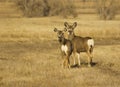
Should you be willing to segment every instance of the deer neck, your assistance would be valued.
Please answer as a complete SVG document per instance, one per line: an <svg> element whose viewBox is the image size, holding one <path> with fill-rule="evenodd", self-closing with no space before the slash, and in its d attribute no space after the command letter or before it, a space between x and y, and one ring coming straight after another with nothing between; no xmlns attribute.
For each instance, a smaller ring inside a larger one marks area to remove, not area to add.
<svg viewBox="0 0 120 87"><path fill-rule="evenodd" d="M68 35L68 39L71 40L75 37L74 31L73 33Z"/></svg>
<svg viewBox="0 0 120 87"><path fill-rule="evenodd" d="M61 38L60 37L59 42L61 45L65 45L66 43L66 39L65 38Z"/></svg>

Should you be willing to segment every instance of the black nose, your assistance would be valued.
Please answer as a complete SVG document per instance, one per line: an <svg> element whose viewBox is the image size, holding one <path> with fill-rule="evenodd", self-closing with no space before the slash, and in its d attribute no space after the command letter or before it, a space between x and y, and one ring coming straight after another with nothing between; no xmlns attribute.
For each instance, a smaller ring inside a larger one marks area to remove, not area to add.
<svg viewBox="0 0 120 87"><path fill-rule="evenodd" d="M72 31L68 31L70 35L72 32Z"/></svg>

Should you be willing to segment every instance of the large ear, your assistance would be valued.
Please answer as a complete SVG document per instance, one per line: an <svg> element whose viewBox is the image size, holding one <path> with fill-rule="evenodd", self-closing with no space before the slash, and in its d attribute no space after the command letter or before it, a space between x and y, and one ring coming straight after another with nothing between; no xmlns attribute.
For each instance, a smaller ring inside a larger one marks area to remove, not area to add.
<svg viewBox="0 0 120 87"><path fill-rule="evenodd" d="M66 22L64 22L64 26L67 27L70 25Z"/></svg>
<svg viewBox="0 0 120 87"><path fill-rule="evenodd" d="M77 25L77 22L74 22L72 26L74 29Z"/></svg>
<svg viewBox="0 0 120 87"><path fill-rule="evenodd" d="M57 32L59 30L56 28L54 28L54 32Z"/></svg>

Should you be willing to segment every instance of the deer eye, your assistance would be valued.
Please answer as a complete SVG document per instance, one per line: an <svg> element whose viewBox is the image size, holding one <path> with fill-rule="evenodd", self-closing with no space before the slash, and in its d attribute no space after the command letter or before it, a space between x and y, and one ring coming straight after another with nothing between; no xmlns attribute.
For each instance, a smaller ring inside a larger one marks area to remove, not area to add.
<svg viewBox="0 0 120 87"><path fill-rule="evenodd" d="M67 28L64 28L65 33L67 30Z"/></svg>

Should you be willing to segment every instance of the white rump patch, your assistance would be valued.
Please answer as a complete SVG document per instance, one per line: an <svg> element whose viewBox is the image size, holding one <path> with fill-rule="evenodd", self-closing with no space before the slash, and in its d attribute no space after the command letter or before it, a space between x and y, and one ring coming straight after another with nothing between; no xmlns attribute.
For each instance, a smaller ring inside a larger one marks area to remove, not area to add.
<svg viewBox="0 0 120 87"><path fill-rule="evenodd" d="M93 39L89 39L87 42L88 46L91 47L89 46L94 46L94 40Z"/></svg>
<svg viewBox="0 0 120 87"><path fill-rule="evenodd" d="M61 48L61 50L67 54L68 48L66 45L62 45Z"/></svg>

